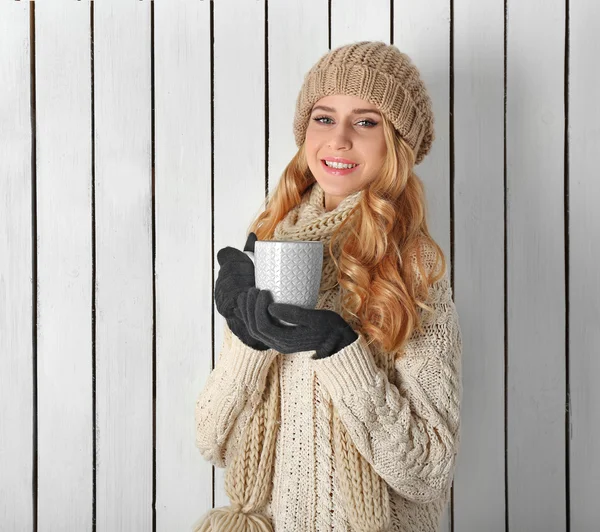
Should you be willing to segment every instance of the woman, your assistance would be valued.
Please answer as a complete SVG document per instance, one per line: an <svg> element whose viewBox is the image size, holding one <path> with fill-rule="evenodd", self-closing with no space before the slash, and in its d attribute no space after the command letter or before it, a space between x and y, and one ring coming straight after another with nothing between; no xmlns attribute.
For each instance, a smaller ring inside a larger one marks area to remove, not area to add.
<svg viewBox="0 0 600 532"><path fill-rule="evenodd" d="M427 231L424 187L412 169L428 152L434 138L431 102L417 70L407 55L386 43L365 41L339 47L324 55L306 75L296 105L294 132L298 149L263 211L252 224L245 249L253 249L254 240L320 240L325 244L320 296L315 310L273 302L270 292L255 288L253 263L243 252L228 246L217 253L220 269L214 293L217 309L226 319L225 338L220 357L196 403L197 447L216 466L227 467L225 487L233 505L214 509L196 523L194 530L253 531L436 531L450 492L459 442L462 339L443 252ZM279 324L273 317L296 325Z"/></svg>

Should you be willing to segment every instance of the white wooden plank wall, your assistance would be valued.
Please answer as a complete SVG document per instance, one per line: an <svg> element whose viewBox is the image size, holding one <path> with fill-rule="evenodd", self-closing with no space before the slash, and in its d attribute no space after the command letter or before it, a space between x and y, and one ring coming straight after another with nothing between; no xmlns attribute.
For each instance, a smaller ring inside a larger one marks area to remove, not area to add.
<svg viewBox="0 0 600 532"><path fill-rule="evenodd" d="M101 530L152 529L153 516L153 258L151 46L150 3L109 1L94 3L94 65L95 227L96 243L94 252L96 273L95 292L96 320L95 362L96 372L96 527Z"/></svg>
<svg viewBox="0 0 600 532"><path fill-rule="evenodd" d="M569 326L568 330L570 399L571 425L570 453L566 455L570 465L570 492L569 501L572 530L586 530L591 526L597 528L600 521L600 510L597 498L600 488L600 388L598 381L600 374L600 208L600 103L598 99L600 92L600 69L594 56L600 42L600 4L592 0L573 2L569 11L570 27L570 68L568 98L568 166L569 250L569 287L567 298Z"/></svg>
<svg viewBox="0 0 600 532"><path fill-rule="evenodd" d="M211 227L212 219L211 196L211 97L210 58L211 48L209 6L207 2L154 2L155 198L156 257L156 477L156 531L189 530L192 522L199 517L199 510L212 506L212 465L199 458L195 445L194 401L212 366L212 294Z"/></svg>
<svg viewBox="0 0 600 532"><path fill-rule="evenodd" d="M506 532L506 527L505 398L506 367L505 354L505 241L504 117L504 6L502 2L466 0L454 3L453 24L454 47L453 64L453 132L450 136L454 184L454 294L463 332L463 396L461 412L461 445L454 482L454 531ZM526 531L525 527L517 526L513 531Z"/></svg>
<svg viewBox="0 0 600 532"><path fill-rule="evenodd" d="M600 80L595 52L600 40L600 9L596 1L435 0L428 2L384 0L182 0L0 1L0 531L185 531L212 506L227 505L223 473L203 460L194 445L194 401L219 356L224 322L211 297L218 269L216 252L226 245L243 246L246 230L296 149L291 129L295 102L305 73L327 49L360 39L389 41L413 57L433 98L436 132L433 149L416 171L426 184L429 228L446 253L463 332L463 389L461 445L452 498L440 531L596 531L600 517L595 495L600 492L600 395L596 381L600 372L600 213L600 129Z"/></svg>
<svg viewBox="0 0 600 532"><path fill-rule="evenodd" d="M32 331L35 314L32 307L32 294L36 285L32 282L33 260L36 254L33 244L32 224L33 178L32 154L30 52L28 5L4 2L0 4L0 527L7 530L32 530L34 519L32 493L38 482L34 451L36 447L34 417L36 386L35 338Z"/></svg>
<svg viewBox="0 0 600 532"><path fill-rule="evenodd" d="M37 257L37 266L24 270L37 277L37 339L33 356L37 363L37 373L26 378L37 378L37 401L33 403L37 436L32 443L36 449L37 507L36 526L39 531L59 530L67 517L73 529L90 530L94 519L92 503L94 490L92 465L95 451L98 476L107 467L118 466L122 452L113 455L115 459L99 459L106 444L119 445L118 436L110 434L106 423L109 419L98 410L98 400L104 397L99 387L101 381L97 372L107 357L99 354L100 335L96 334L96 351L94 355L92 322L94 311L98 317L98 297L94 306L93 282L92 155L92 138L90 36L90 11L85 5L62 0L53 4L38 2L35 13L35 70L30 74L35 80L35 171L34 180L36 209L29 213L29 223L37 233L37 245L32 251ZM97 296L109 286L101 281L96 270ZM110 290L106 302L112 306L116 294ZM96 363L96 390L93 385L95 356ZM105 494L98 490L97 501L104 500ZM94 399L96 403L97 422L94 426ZM101 254L96 237L96 258ZM100 211L96 202L96 221ZM129 313L129 319L140 317Z"/></svg>
<svg viewBox="0 0 600 532"><path fill-rule="evenodd" d="M532 530L541 521L562 531L566 527L565 430L565 335L566 331L565 308L564 173L564 70L565 48L564 40L565 8L563 1L532 0L528 2L511 1L508 6L507 34L506 170L507 292L508 370L506 375L508 424L506 428L508 445L508 526Z"/></svg>

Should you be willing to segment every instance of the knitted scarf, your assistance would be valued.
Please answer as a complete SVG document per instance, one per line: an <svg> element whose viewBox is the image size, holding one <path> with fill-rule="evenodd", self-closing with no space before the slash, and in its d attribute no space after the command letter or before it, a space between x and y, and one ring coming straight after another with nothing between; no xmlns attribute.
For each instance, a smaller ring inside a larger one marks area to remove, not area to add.
<svg viewBox="0 0 600 532"><path fill-rule="evenodd" d="M279 421L279 370L276 360L270 367L262 397L255 407L242 437L240 445L226 472L225 489L232 506L212 509L195 528L194 532L224 531L233 532L273 532L273 525L262 511L270 498L277 432ZM334 462L348 523L354 532L384 532L390 527L390 507L389 496L385 482L355 448L331 401L329 407L332 424ZM336 208L329 212L325 211L323 190L316 181L304 194L300 204L288 212L275 229L273 240L294 240L323 241L324 252L321 285L317 308L332 308L338 312L341 299L337 276L337 268L328 250L332 234L349 215L360 199L362 191L356 192L344 198ZM376 364L384 370L393 383L394 355L373 350ZM343 236L334 241L333 253L338 260ZM342 229L344 236L350 225L350 220Z"/></svg>

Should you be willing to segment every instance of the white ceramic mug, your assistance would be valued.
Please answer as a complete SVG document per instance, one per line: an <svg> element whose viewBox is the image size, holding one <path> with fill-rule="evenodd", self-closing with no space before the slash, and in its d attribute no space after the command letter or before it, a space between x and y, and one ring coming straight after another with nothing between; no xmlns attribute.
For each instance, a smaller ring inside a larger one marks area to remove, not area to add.
<svg viewBox="0 0 600 532"><path fill-rule="evenodd" d="M268 240L255 242L254 252L244 251L253 261L255 266L255 282L257 289L268 290L272 293L273 302L291 304L307 308L315 308L318 299L322 273L323 255L323 244L319 241L281 241ZM282 320L278 321L287 325L295 325Z"/></svg>

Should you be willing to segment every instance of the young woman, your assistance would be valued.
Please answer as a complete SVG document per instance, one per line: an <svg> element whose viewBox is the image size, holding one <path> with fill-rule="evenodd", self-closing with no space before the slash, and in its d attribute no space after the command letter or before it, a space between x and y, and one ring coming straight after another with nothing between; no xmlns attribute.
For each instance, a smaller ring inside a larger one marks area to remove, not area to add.
<svg viewBox="0 0 600 532"><path fill-rule="evenodd" d="M227 467L225 485L232 506L213 509L195 524L194 531L278 531L435 532L448 501L459 443L462 339L445 259L427 228L424 188L413 169L429 151L434 137L431 101L418 72L408 56L384 42L363 41L340 47L324 55L307 74L297 100L293 131L298 149L265 207L251 226L245 249L253 249L254 240L319 240L325 244L320 294L316 309L274 303L269 291L255 288L253 262L241 251L228 246L217 253L220 269L214 292L217 309L226 319L224 343L217 363L196 403L197 439L202 456L218 467ZM274 317L296 325L282 325Z"/></svg>

